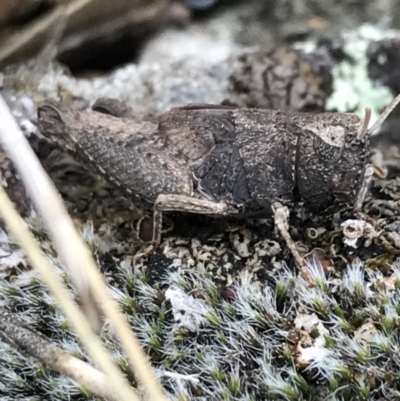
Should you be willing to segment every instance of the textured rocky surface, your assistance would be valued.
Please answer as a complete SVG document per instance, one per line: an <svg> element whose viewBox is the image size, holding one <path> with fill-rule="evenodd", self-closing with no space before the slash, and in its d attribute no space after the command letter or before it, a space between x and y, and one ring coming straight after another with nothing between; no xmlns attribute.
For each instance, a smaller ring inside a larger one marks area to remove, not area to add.
<svg viewBox="0 0 400 401"><path fill-rule="evenodd" d="M269 220L227 221L181 215L169 216L170 230L163 237L163 244L148 262L132 266L130 256L141 245L130 226L141 215L130 202L93 172L47 142L36 130L36 104L47 96L60 98L79 109L87 108L102 96L116 97L140 111L161 112L176 104L190 102L234 103L249 106L285 107L290 110L322 109L333 88L328 107L342 111L360 110L370 104L376 115L392 96L388 88L375 88L368 78L368 56L371 66L393 45L367 49L371 42L400 35L395 32L366 27L354 29L362 21L377 22L394 11L391 1L366 6L364 13L343 13L347 2L342 2L327 16L318 2L253 2L218 11L182 30L168 30L152 40L143 50L137 63L122 67L107 75L94 78L74 78L58 65L32 61L5 73L3 94L67 203L69 210L98 261L114 295L128 315L167 390L174 399L295 400L399 400L399 318L400 270L396 258L400 251L399 154L395 119L374 140L374 162L389 175L383 179L375 178L364 210L374 221L363 222L346 213L324 218L306 215L295 209L291 217L291 232L299 250L306 258L318 285L311 291L298 274L287 248ZM0 304L67 350L87 358L58 310L11 237L0 230ZM0 342L0 395L6 399L75 400L94 399L93 395ZM41 245L61 275L62 269L54 255L52 246L37 216L29 211L29 203L8 160L1 154L0 165L2 177ZM303 27L307 34L296 44L299 54L288 47L254 53L252 46L270 44L273 37L300 37ZM106 329L102 334L113 356L125 370L126 360L116 340ZM319 43L302 40L319 37L322 31L338 41ZM276 18L275 35L265 28L269 18ZM347 27L354 30L340 37L334 33ZM278 97L271 98L271 87L279 88ZM389 68L378 68L385 73L396 69L396 64ZM330 22L326 29L316 28L325 22ZM379 14L374 11L379 4L384 11ZM322 20L309 19L320 13ZM355 1L351 7L362 10ZM375 73L372 80L381 80Z"/></svg>

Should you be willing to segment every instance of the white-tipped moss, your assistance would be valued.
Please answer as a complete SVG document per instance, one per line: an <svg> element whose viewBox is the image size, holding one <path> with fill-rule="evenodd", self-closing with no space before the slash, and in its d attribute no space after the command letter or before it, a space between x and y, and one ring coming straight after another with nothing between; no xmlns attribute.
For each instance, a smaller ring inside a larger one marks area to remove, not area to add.
<svg viewBox="0 0 400 401"><path fill-rule="evenodd" d="M317 287L325 293L327 293L329 288L330 283L328 279L324 269L319 259L315 257L312 259L307 259L306 262L306 266ZM301 281L304 281L303 277Z"/></svg>
<svg viewBox="0 0 400 401"><path fill-rule="evenodd" d="M361 263L356 263L349 266L344 273L342 283L342 289L347 290L352 298L353 302L358 304L368 299L371 294L371 292L368 287L367 283L365 279L365 271Z"/></svg>
<svg viewBox="0 0 400 401"><path fill-rule="evenodd" d="M349 369L343 362L338 351L324 348L319 354L315 354L313 360L305 370L308 371L315 371L319 375L328 379L336 376L340 378L343 376L347 378L349 375Z"/></svg>
<svg viewBox="0 0 400 401"><path fill-rule="evenodd" d="M299 387L300 387L296 382L296 373L292 369L287 367L282 369L274 368L268 361L262 360L260 361L261 369L259 379L262 384L266 387L266 391L273 397L280 396L283 400L294 401L302 398L302 393Z"/></svg>
<svg viewBox="0 0 400 401"><path fill-rule="evenodd" d="M320 280L320 285L312 289L292 271L286 268L277 271L276 284L261 284L255 275L245 273L227 288L219 287L211 274L185 270L176 266L158 282L136 274L130 265L117 262L110 289L128 316L131 324L158 372L158 376L172 399L255 400L261 399L310 400L317 384L330 393L332 399L363 399L383 388L387 394L395 394L396 388L386 380L381 366L387 366L391 372L398 372L400 364L399 344L396 340L399 296L396 290L374 289L383 278L364 271L361 266L349 266L344 283L340 285L330 281L317 265L312 274ZM32 277L15 285L3 279L0 284L1 292L7 295L6 309L19 313L26 323L40 328L59 345L77 357L88 358L74 338L68 326L39 280ZM57 374L45 370L42 365L8 349L6 361L0 368L0 383L14 381L7 396L30 398L34 393L51 395L65 401L73 394L83 400L93 400L93 395L71 382L59 380ZM112 331L107 325L102 336L111 355L128 377L132 375L125 356ZM191 331L187 324L177 325L176 316L193 316L193 310L197 311L199 318ZM360 335L362 326L366 331L377 330L373 336ZM34 386L27 383L24 374L27 368L30 373L29 380L33 381ZM373 383L369 378L369 371L379 372ZM300 335L297 340L291 335L297 331ZM58 259L51 259L57 268ZM374 297L369 296L369 291L374 291Z"/></svg>
<svg viewBox="0 0 400 401"><path fill-rule="evenodd" d="M249 320L249 322L256 323L262 327L267 328L279 322L280 315L277 309L275 292L268 286L262 288L254 282L253 277L245 272L235 289L236 295L233 303L236 308L239 315Z"/></svg>

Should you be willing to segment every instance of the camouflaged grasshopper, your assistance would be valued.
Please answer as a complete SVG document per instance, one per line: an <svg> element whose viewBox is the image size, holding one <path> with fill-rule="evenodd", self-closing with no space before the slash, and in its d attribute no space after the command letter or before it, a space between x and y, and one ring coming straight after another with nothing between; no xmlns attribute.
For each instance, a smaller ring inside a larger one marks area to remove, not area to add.
<svg viewBox="0 0 400 401"><path fill-rule="evenodd" d="M288 231L289 210L300 201L313 214L332 213L350 205L356 212L360 211L374 170L367 162L369 151L369 135L378 128L400 101L399 95L372 127L368 128L371 112L367 107L364 120L353 114L333 113L291 113L273 110L237 108L224 106L191 104L175 108L158 116L137 113L125 104L116 100L104 98L98 100L91 111L75 111L49 99L38 109L38 122L41 133L61 147L91 162L106 179L122 188L135 203L154 212L152 251L161 243L162 212L178 211L218 216L259 217L271 216L291 251L305 279L313 286L313 280Z"/></svg>

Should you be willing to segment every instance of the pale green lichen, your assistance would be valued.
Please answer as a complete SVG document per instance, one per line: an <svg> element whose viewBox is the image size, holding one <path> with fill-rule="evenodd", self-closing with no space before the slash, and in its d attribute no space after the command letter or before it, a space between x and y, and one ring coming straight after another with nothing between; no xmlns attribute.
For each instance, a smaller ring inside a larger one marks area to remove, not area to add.
<svg viewBox="0 0 400 401"><path fill-rule="evenodd" d="M384 107L393 99L393 95L387 87L377 87L371 80L368 75L367 66L367 48L371 41L376 41L388 38L400 38L400 31L383 29L368 24L364 24L358 28L342 34L344 52L351 58L351 61L343 61L335 65L332 71L333 79L333 92L327 101L327 109L342 112L354 112L363 118L366 107L370 107L372 111L371 124L377 118ZM296 44L296 48L309 52L315 49L316 43L310 42Z"/></svg>
<svg viewBox="0 0 400 401"><path fill-rule="evenodd" d="M400 31L391 31L379 29L378 27L366 24L362 26L357 30L344 33L343 35L345 52L353 59L353 63L345 61L336 66L333 70L333 93L327 102L327 108L337 110L341 112L353 111L363 118L365 107L370 107L372 111L371 123L376 119L382 109L393 99L393 95L387 87L376 87L368 76L367 67L367 58L366 54L368 46L371 41L376 41L393 37L400 37Z"/></svg>

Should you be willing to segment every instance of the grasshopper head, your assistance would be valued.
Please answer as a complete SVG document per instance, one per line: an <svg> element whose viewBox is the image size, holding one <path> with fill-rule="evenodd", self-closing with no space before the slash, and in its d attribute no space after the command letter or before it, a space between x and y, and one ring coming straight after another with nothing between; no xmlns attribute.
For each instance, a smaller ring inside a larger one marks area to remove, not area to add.
<svg viewBox="0 0 400 401"><path fill-rule="evenodd" d="M311 212L320 213L331 213L349 205L360 207L367 188L366 180L371 174L366 172L369 154L369 137L383 122L400 102L399 94L382 114L373 126L368 128L371 112L367 107L364 120L353 114L331 113L324 113L313 115L298 114L294 120L297 127L299 139L297 166L297 188L301 198Z"/></svg>
<svg viewBox="0 0 400 401"><path fill-rule="evenodd" d="M60 102L50 99L49 99L38 108L38 126L41 134L50 139L59 146L70 150L69 141L65 138L71 128L80 123L80 119L79 114L67 108Z"/></svg>
<svg viewBox="0 0 400 401"><path fill-rule="evenodd" d="M363 124L360 118L352 114L332 113L320 113L322 114L300 115L300 121L296 125L301 128L299 139L296 182L299 195L310 211L317 214L332 213L348 204L354 203L362 184L366 160L368 154L369 141L367 136L360 136Z"/></svg>

